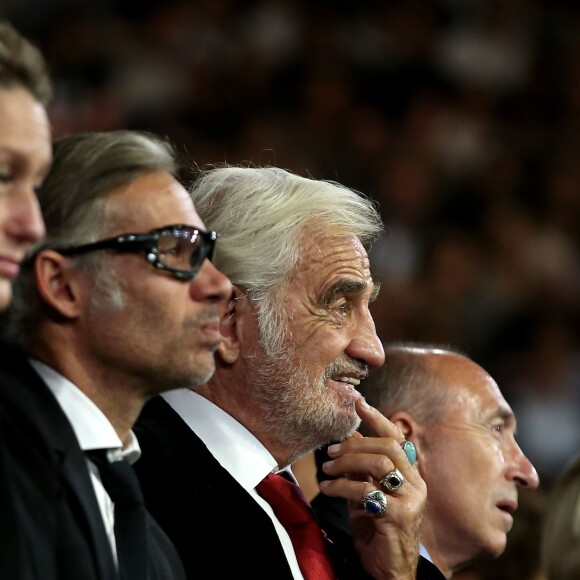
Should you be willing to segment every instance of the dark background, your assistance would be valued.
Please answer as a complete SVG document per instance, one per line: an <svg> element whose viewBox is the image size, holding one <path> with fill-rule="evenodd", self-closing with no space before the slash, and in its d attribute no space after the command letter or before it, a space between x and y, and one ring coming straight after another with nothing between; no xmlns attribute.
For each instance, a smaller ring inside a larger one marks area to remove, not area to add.
<svg viewBox="0 0 580 580"><path fill-rule="evenodd" d="M49 61L56 91L50 112L56 136L82 130L147 129L166 136L200 166L214 162L274 164L311 177L338 181L377 200L388 231L372 252L374 276L383 284L380 298L372 308L382 340L413 340L446 343L464 350L492 373L518 415L520 444L538 468L546 490L565 463L580 450L580 12L577 2L557 0L470 0L398 1L182 0L1 0L0 14L38 44Z"/></svg>

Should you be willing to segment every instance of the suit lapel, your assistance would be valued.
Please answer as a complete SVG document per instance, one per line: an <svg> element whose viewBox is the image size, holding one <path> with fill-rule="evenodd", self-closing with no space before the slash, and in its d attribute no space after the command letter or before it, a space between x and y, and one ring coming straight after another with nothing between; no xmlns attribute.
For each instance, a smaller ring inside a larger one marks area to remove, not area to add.
<svg viewBox="0 0 580 580"><path fill-rule="evenodd" d="M251 576L257 580L271 578L292 580L292 575L282 547L270 518L251 496L214 457L203 442L162 397L153 397L145 406L134 430L142 449L142 456L135 464L150 512L172 539L180 552L187 572L193 578L199 565L191 546L195 546L210 559L214 561L221 577L236 575L240 568L248 570L251 562ZM235 509L235 518L231 526L226 528L219 510L225 498ZM221 539L227 543L228 558L224 558ZM247 522L252 522L252 534L247 533Z"/></svg>
<svg viewBox="0 0 580 580"><path fill-rule="evenodd" d="M109 580L117 577L116 567L90 476L86 459L79 445L71 425L52 393L42 379L28 363L22 354L11 351L9 372L22 384L17 397L26 397L28 412L53 455L52 459L65 492L62 500L67 503L79 525L86 535L86 541L93 555L95 569L103 580Z"/></svg>

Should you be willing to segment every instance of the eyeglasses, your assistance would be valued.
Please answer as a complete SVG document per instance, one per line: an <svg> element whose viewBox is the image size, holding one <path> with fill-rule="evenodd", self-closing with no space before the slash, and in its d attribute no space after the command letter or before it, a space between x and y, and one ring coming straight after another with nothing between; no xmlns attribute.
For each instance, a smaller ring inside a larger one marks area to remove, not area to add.
<svg viewBox="0 0 580 580"><path fill-rule="evenodd" d="M147 233L135 234L126 234L84 245L52 249L64 256L70 256L105 249L110 249L120 252L137 252L144 251L146 261L158 269L166 271L181 280L189 280L193 279L201 267L205 259L213 260L217 235L214 231L207 232L192 226L175 224L155 229Z"/></svg>

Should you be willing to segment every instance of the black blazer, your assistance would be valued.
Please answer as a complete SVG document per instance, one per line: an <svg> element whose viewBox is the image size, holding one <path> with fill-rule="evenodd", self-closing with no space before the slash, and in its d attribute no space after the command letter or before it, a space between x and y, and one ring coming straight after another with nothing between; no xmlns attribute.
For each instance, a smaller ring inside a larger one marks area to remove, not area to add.
<svg viewBox="0 0 580 580"><path fill-rule="evenodd" d="M292 580L293 577L275 529L269 517L248 493L217 461L202 442L171 407L160 397L155 397L146 404L134 429L142 450L142 456L135 465L148 509L173 541L183 561L188 579L200 578L201 571L211 567L213 578L250 578L254 580Z"/></svg>
<svg viewBox="0 0 580 580"><path fill-rule="evenodd" d="M275 529L269 517L255 501L219 463L199 438L161 397L155 397L146 404L134 430L142 450L142 456L135 466L148 508L175 544L182 558L188 579L198 578L201 568L213 566L215 578L249 577L255 580L289 580L293 578ZM349 535L330 525L326 530L329 541L329 552L339 579L355 580L371 578L362 568Z"/></svg>
<svg viewBox="0 0 580 580"><path fill-rule="evenodd" d="M2 361L0 372L0 509L0 577L12 580L110 580L118 577L84 454L80 448L71 425L50 390L20 352L1 345ZM153 519L148 520L148 557L150 574L147 580L184 579L183 568L172 544Z"/></svg>

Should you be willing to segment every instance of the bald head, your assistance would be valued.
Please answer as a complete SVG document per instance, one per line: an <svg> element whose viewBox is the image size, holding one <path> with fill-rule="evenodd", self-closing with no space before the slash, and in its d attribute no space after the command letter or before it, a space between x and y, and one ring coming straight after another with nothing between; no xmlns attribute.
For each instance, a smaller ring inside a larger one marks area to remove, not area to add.
<svg viewBox="0 0 580 580"><path fill-rule="evenodd" d="M463 354L452 349L406 343L385 346L385 365L373 371L359 388L367 400L401 428L406 438L414 443L417 450L417 467L428 488L428 499L421 532L421 540L435 563L448 577L454 571L483 556L497 557L505 549L506 535L512 524L512 515L517 507L518 487L536 488L539 484L535 470L515 441L516 422L512 411L493 378L480 366Z"/></svg>
<svg viewBox="0 0 580 580"><path fill-rule="evenodd" d="M413 415L416 420L425 424L433 424L439 421L446 411L451 398L452 389L447 379L448 375L462 363L478 366L460 352L447 347L443 348L438 346L409 343L385 344L385 363L380 367L371 371L367 379L361 384L359 389L369 404L377 408L388 417L399 411L405 411Z"/></svg>

